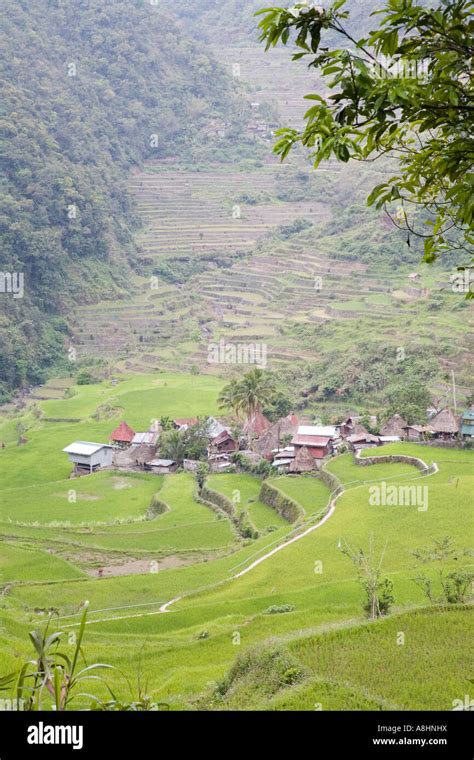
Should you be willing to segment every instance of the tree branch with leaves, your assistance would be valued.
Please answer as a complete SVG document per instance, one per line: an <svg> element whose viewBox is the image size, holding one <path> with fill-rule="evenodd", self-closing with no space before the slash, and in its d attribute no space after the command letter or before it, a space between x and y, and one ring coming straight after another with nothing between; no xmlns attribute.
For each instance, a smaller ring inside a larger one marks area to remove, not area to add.
<svg viewBox="0 0 474 760"><path fill-rule="evenodd" d="M283 160L298 143L307 148L315 167L331 156L344 163L352 160L372 162L386 156L397 159L398 173L372 189L367 204L385 209L396 226L406 230L408 244L413 234L424 240L424 261L432 262L445 251L458 250L460 268L469 267L474 248L474 175L472 169L474 157L474 102L471 69L474 50L474 3L470 0L439 1L434 7L419 6L414 0L389 0L384 8L373 13L378 19L378 27L365 38L357 39L349 32L350 14L344 7L347 0L338 0L328 7L299 3L290 8L273 7L259 10L261 38L267 50L279 44L295 46L293 60L306 59L310 69L318 71L331 94L324 97L316 92L305 97L314 103L306 113L304 129L283 128L279 130L275 151ZM330 44L339 36L346 46L338 49Z"/></svg>

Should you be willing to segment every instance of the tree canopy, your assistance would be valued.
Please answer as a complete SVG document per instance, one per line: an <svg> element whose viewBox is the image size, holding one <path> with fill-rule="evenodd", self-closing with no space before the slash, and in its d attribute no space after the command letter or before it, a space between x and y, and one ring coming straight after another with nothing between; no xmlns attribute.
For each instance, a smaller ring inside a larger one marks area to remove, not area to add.
<svg viewBox="0 0 474 760"><path fill-rule="evenodd" d="M459 267L469 266L473 250L474 178L472 167L474 156L473 120L474 104L471 72L474 34L473 3L469 0L442 0L432 7L409 0L389 0L385 6L371 14L377 27L362 39L353 37L350 30L350 13L345 8L347 0L337 0L326 9L320 5L299 3L290 8L272 7L259 10L261 38L268 49L280 43L295 47L294 60L302 58L308 61L308 67L319 72L328 90L327 94L313 93L306 96L312 103L306 114L303 130L288 128L279 130L275 150L283 160L298 142L309 150L315 167L326 159L369 161L396 159L396 173L372 189L367 202L387 211L395 225L406 230L408 244L413 234L424 239L424 260L431 263L445 250L459 251ZM333 45L339 38L345 47Z"/></svg>

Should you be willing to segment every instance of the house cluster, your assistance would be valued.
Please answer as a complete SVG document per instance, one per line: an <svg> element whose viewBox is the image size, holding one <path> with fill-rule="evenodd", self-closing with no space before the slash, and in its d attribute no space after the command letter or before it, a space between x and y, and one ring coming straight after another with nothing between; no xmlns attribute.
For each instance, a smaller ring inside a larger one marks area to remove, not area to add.
<svg viewBox="0 0 474 760"><path fill-rule="evenodd" d="M211 470L217 472L233 467L232 455L239 451L255 464L262 459L270 461L277 472L302 473L317 470L325 458L347 449L354 451L400 441L421 441L432 439L446 441L474 439L474 408L456 416L448 408L438 411L434 410L427 425L410 425L398 413L387 421L376 435L367 430L360 415L353 414L337 425L314 425L292 413L272 424L260 411L244 423L241 434L237 435L228 424L213 417L207 417L207 461ZM79 441L72 443L64 449L73 465L75 474L88 474L104 467L112 466L119 469L139 469L159 474L174 473L180 463L159 455L162 430L158 422L145 432L135 432L124 420L110 435L108 444ZM198 423L198 418L178 418L171 421L175 430L184 431ZM182 463L185 470L195 471L200 462L186 459ZM377 417L371 417L369 427L377 428Z"/></svg>
<svg viewBox="0 0 474 760"><path fill-rule="evenodd" d="M100 468L113 466L118 469L139 469L161 474L175 472L179 462L159 456L161 429L160 423L156 422L145 432L136 432L123 420L118 427L110 433L109 443L99 443L76 441L63 449L74 467L74 473L78 475L92 473ZM207 421L209 443L207 449L207 458L212 469L217 470L230 466L229 455L240 448L240 442L235 439L227 426L210 416ZM198 423L198 418L177 418L172 421L172 428L179 431L184 431ZM193 471L199 462L184 460L184 468Z"/></svg>

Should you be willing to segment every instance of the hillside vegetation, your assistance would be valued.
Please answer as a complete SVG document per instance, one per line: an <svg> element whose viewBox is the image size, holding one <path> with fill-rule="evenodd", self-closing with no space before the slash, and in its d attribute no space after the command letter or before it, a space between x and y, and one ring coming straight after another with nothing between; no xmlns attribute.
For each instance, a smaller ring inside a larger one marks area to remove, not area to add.
<svg viewBox="0 0 474 760"><path fill-rule="evenodd" d="M137 247L130 232L137 222L123 180L128 172L147 158L191 153L191 143L214 116L225 113L230 120L237 101L233 83L191 39L177 33L165 9L139 0L118 0L110 4L94 0L39 0L32 4L8 0L4 3L1 39L4 56L2 79L0 230L2 245L0 270L24 274L25 292L23 300L4 293L0 300L0 402L12 388L43 380L45 368L64 357L70 314L76 304L96 301L101 295L116 296L128 289L129 268L136 261Z"/></svg>

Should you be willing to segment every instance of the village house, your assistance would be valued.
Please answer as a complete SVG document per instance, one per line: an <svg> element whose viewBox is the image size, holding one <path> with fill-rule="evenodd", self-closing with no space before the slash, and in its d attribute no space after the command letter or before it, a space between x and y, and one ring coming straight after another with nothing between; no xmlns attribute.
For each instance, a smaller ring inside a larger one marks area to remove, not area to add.
<svg viewBox="0 0 474 760"><path fill-rule="evenodd" d="M256 450L264 457L281 449L284 439L290 440L296 434L299 424L299 419L293 412L285 417L280 419L268 428L266 432L259 438L255 445Z"/></svg>
<svg viewBox="0 0 474 760"><path fill-rule="evenodd" d="M122 421L118 427L110 434L109 441L113 444L121 448L125 448L131 445L132 442L135 435L135 433L132 428L128 426L126 422Z"/></svg>
<svg viewBox="0 0 474 760"><path fill-rule="evenodd" d="M209 466L211 472L220 472L230 468L235 465L231 462L228 454L217 454L208 460Z"/></svg>
<svg viewBox="0 0 474 760"><path fill-rule="evenodd" d="M463 439L471 440L474 436L474 409L472 408L463 413L461 421L461 428L460 432Z"/></svg>
<svg viewBox="0 0 474 760"><path fill-rule="evenodd" d="M346 438L359 432L359 428L365 431L365 428L360 424L362 419L364 419L362 415L352 414L339 426L341 436ZM368 417L371 427L376 427L377 423L377 418L374 414Z"/></svg>
<svg viewBox="0 0 474 760"><path fill-rule="evenodd" d="M168 474L174 472L177 468L177 464L174 460L168 459L159 458L155 458L145 463L144 468L156 474Z"/></svg>
<svg viewBox="0 0 474 760"><path fill-rule="evenodd" d="M80 441L76 441L63 449L63 452L68 454L68 458L74 465L74 473L79 475L82 474L91 474L100 468L111 466L113 462L114 449L111 445L99 443Z"/></svg>
<svg viewBox="0 0 474 760"><path fill-rule="evenodd" d="M407 425L403 427L404 433L404 438L408 441L421 441L431 437L434 433L433 428L428 425Z"/></svg>
<svg viewBox="0 0 474 760"><path fill-rule="evenodd" d="M313 471L317 469L317 464L315 459L306 446L302 446L295 449L296 454L289 467L289 471L296 474Z"/></svg>
<svg viewBox="0 0 474 760"><path fill-rule="evenodd" d="M430 420L429 424L434 432L434 437L443 440L452 440L457 437L460 431L460 418L453 413L450 409L443 409Z"/></svg>
<svg viewBox="0 0 474 760"><path fill-rule="evenodd" d="M155 447L159 436L158 431L150 430L145 432L136 433L133 438L131 442L132 447L144 446Z"/></svg>
<svg viewBox="0 0 474 760"><path fill-rule="evenodd" d="M379 437L371 434L366 431L356 433L347 437L346 441L348 442L350 448L354 451L362 450L368 448L372 448L380 445L380 441Z"/></svg>
<svg viewBox="0 0 474 760"><path fill-rule="evenodd" d="M407 426L407 422L402 416L398 414L394 414L380 429L380 437L394 437L400 439L404 436L404 430Z"/></svg>
<svg viewBox="0 0 474 760"><path fill-rule="evenodd" d="M121 465L127 468L132 467L134 468L145 469L148 462L154 459L156 455L156 447L146 444L132 446L127 452L129 456L120 462ZM116 458L116 463L118 463L118 458Z"/></svg>
<svg viewBox="0 0 474 760"><path fill-rule="evenodd" d="M304 462L307 458L305 454L298 458L301 449L305 448L310 455L315 459L320 460L333 453L333 443L337 435L336 427L330 426L311 426L299 425L296 435L292 439L291 444L294 448L295 454L295 458L299 463Z"/></svg>
<svg viewBox="0 0 474 760"><path fill-rule="evenodd" d="M206 419L207 428L210 440L214 439L224 431L228 431L227 427L214 417L211 416Z"/></svg>
<svg viewBox="0 0 474 760"><path fill-rule="evenodd" d="M227 430L223 430L221 433L211 440L207 450L209 460L211 460L217 456L225 454L227 455L237 450L238 450L238 443Z"/></svg>
<svg viewBox="0 0 474 760"><path fill-rule="evenodd" d="M294 446L287 446L282 449L273 451L274 456L273 465L277 470L279 472L289 472L292 464L295 458L295 450Z"/></svg>

